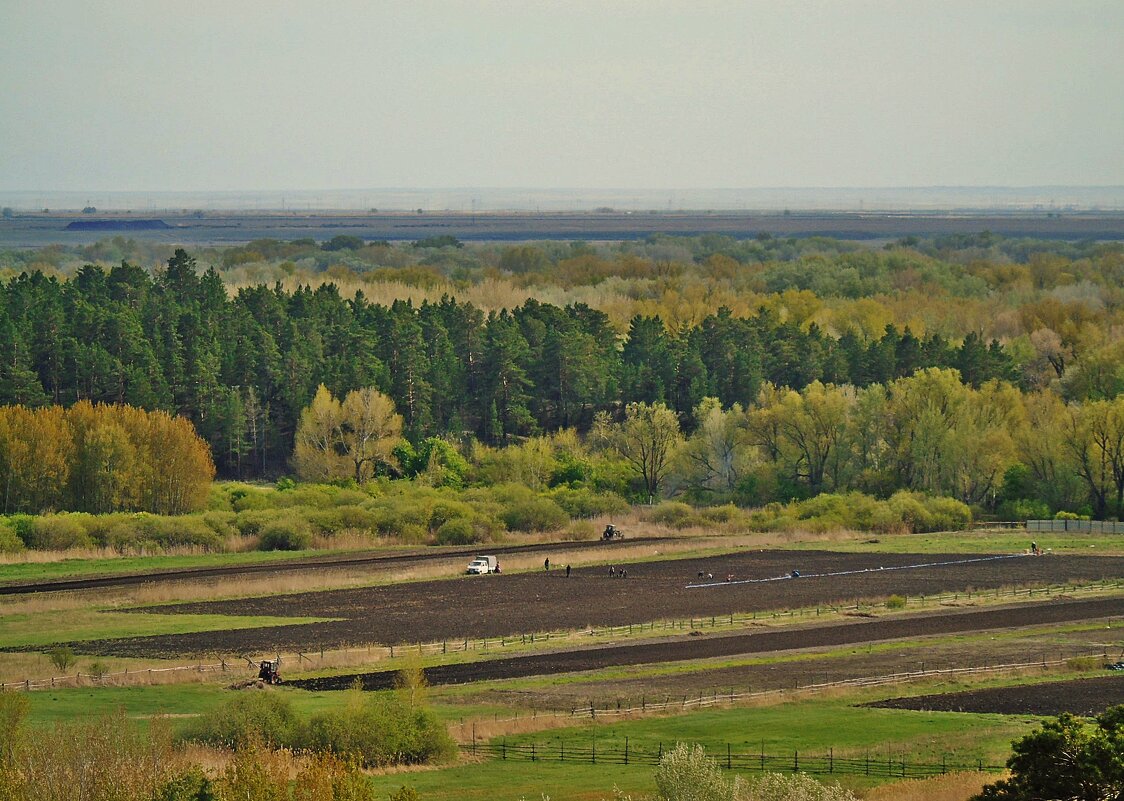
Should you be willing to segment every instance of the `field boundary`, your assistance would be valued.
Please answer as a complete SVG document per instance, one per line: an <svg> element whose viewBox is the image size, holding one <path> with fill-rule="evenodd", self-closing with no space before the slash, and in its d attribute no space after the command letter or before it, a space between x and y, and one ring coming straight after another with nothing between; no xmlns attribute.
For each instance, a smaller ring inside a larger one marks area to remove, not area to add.
<svg viewBox="0 0 1124 801"><path fill-rule="evenodd" d="M700 709L735 704L740 701L779 697L795 693L813 693L843 688L866 688L909 683L919 680L959 676L997 674L1068 665L1075 660L1104 658L1103 651L1074 655L1060 659L1041 659L1031 662L1010 663L956 668L926 669L811 683L790 688L779 688L739 693L714 691L696 696L683 696L674 700L654 701L643 699L638 706L633 699L623 706L619 703L599 708L593 703L573 707L569 710L533 710L531 714L506 718L486 719L489 724L514 722L539 717L595 720L600 717L620 717L672 710ZM463 730L469 723L456 724Z"/></svg>
<svg viewBox="0 0 1124 801"><path fill-rule="evenodd" d="M822 775L860 775L888 778L922 778L968 771L998 773L1006 770L1006 766L984 763L983 759L973 762L929 762L911 761L903 755L897 758L835 757L833 748L829 748L827 754L816 756L801 755L798 748L789 755L772 755L764 753L737 752L727 743L724 755L721 751L711 757L720 767L729 770L765 772L800 772ZM595 741L590 747L567 748L563 740L554 746L538 742L508 744L507 741L463 744L459 747L465 755L490 757L493 761L572 762L586 764L658 766L664 754L662 741L656 750L631 747L626 737L624 746L597 748Z"/></svg>

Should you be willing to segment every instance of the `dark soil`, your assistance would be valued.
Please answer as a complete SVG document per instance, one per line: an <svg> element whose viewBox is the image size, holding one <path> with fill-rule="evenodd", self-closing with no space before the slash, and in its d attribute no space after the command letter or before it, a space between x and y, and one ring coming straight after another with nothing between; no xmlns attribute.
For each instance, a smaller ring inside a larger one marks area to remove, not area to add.
<svg viewBox="0 0 1124 801"><path fill-rule="evenodd" d="M592 670L613 666L659 663L791 650L1012 627L1031 623L1046 624L1124 615L1124 599L1099 599L1083 601L1055 601L1046 603L937 614L804 628L797 627L732 636L682 637L676 640L596 648L487 660L478 662L437 666L425 669L426 678L431 685L451 684ZM347 689L359 678L364 689L385 689L393 686L396 674L393 670L369 673L317 678L287 682L292 686L313 690Z"/></svg>
<svg viewBox="0 0 1124 801"><path fill-rule="evenodd" d="M302 650L306 651L370 643L395 644L517 635L522 633L609 626L665 619L706 618L728 614L809 607L898 594L913 595L1118 577L1124 575L1124 557L1027 557L901 570L892 567L959 559L963 555L847 554L829 552L752 551L719 556L626 564L628 579L610 578L601 567L575 568L568 579L562 570L496 576L488 575L360 588L153 607L145 612L336 617L334 622L74 643L77 651L107 655L167 657ZM806 577L755 584L734 584L688 589L699 572L749 579L784 576L796 568ZM808 574L866 570L846 575L815 577Z"/></svg>
<svg viewBox="0 0 1124 801"><path fill-rule="evenodd" d="M1095 716L1110 706L1124 704L1124 674L1114 676L1053 682L933 695L891 699L870 704L875 707L929 711L1042 715L1057 715L1063 712L1084 716Z"/></svg>

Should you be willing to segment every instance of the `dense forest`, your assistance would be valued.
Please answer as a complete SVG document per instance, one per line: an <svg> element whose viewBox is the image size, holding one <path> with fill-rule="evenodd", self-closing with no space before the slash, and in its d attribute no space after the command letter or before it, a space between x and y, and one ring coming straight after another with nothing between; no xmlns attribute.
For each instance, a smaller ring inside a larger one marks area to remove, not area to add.
<svg viewBox="0 0 1124 801"><path fill-rule="evenodd" d="M89 264L63 283L40 272L19 275L4 286L0 317L0 351L8 354L0 371L0 403L31 405L91 402L122 403L188 416L211 446L220 470L227 475L266 475L285 471L298 418L321 382L336 394L373 386L392 397L410 439L470 434L489 444L570 427L587 430L596 411L620 411L629 401L664 402L677 412L686 430L695 427L694 410L704 397L715 396L725 405L752 403L764 381L801 390L813 381L860 386L888 381L926 367L954 367L970 385L1016 377L1013 361L995 340L988 344L972 333L956 344L935 333L923 339L888 324L881 336L864 341L851 332L833 338L814 324L804 327L764 307L751 317L734 316L726 307L674 333L657 317L634 316L625 335L619 338L605 314L581 303L561 307L530 300L511 310L490 313L448 297L437 302L372 304L360 293L346 300L331 282L289 292L277 286L244 287L230 298L217 271L200 272L187 254L179 250L157 275L125 263L107 270Z"/></svg>
<svg viewBox="0 0 1124 801"><path fill-rule="evenodd" d="M1018 421L1033 412L1050 417L1050 434L1062 435L1064 401L1110 401L1124 385L1119 324L1124 248L1113 244L1014 241L985 234L869 247L831 240L667 238L597 248L580 242L466 247L448 237L394 246L339 237L322 243L265 241L193 254L114 238L83 249L54 248L0 253L0 404L69 406L82 401L126 404L187 417L209 444L221 476L266 477L289 473L298 421L321 384L340 399L355 389L376 388L390 397L414 446L434 438L501 446L571 428L588 434L599 420L622 421L630 404L667 405L688 438L735 409L757 417L785 403L826 404L851 433L880 431L906 403L903 387L943 398L939 416L952 431L965 428L957 410L1004 421L1005 442L1017 440ZM918 471L902 460L872 467L873 444L856 458L848 447L787 457L782 428L771 439L747 423L756 453L779 468L768 492L741 487L734 499L746 503L856 488L882 495L901 487L955 495L970 503L995 506L1004 490L1004 472L1031 460L1004 444L979 481L934 450L937 465ZM1021 493L1056 508L1082 508L1104 516L1121 504L1118 491L1081 493L1078 467L1046 498L1049 476ZM679 487L719 497L713 476L700 483L683 474ZM803 435L791 424L796 408L788 409L789 439ZM918 419L932 419L933 410L918 407ZM931 379L907 384L920 370Z"/></svg>

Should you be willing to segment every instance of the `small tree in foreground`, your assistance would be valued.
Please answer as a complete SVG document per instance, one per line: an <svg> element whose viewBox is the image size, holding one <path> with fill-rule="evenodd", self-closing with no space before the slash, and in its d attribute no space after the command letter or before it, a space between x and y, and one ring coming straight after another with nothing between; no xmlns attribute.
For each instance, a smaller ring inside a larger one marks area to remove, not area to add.
<svg viewBox="0 0 1124 801"><path fill-rule="evenodd" d="M663 756L655 773L658 801L737 801L741 794L742 783L739 777L728 779L722 775L721 769L715 761L707 757L702 746L679 743L675 748Z"/></svg>
<svg viewBox="0 0 1124 801"><path fill-rule="evenodd" d="M1037 801L1041 799L1071 799L1075 801L1099 801L1124 797L1124 705L1110 708L1097 718L1095 727L1088 726L1080 719L1065 712L1013 744L1013 755L1006 761L1011 773L1010 778L985 786L980 794L973 797L973 801Z"/></svg>

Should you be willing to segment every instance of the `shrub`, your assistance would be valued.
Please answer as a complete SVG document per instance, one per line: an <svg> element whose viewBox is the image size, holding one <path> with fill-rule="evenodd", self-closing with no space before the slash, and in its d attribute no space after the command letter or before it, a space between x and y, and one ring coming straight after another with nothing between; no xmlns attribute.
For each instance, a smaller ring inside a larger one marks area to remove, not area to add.
<svg viewBox="0 0 1124 801"><path fill-rule="evenodd" d="M39 550L62 550L72 548L87 548L93 545L82 520L90 515L76 513L70 514L49 515L35 518L31 527L31 541L27 543L29 547Z"/></svg>
<svg viewBox="0 0 1124 801"><path fill-rule="evenodd" d="M665 501L648 511L645 516L648 521L655 523L669 526L673 528L686 528L696 525L698 521L693 508L682 502Z"/></svg>
<svg viewBox="0 0 1124 801"><path fill-rule="evenodd" d="M172 778L167 781L157 789L155 796L156 801L211 801L216 798L212 783L200 766L191 766L179 775Z"/></svg>
<svg viewBox="0 0 1124 801"><path fill-rule="evenodd" d="M378 514L362 507L354 505L347 505L338 507L316 510L309 514L309 522L316 532L326 536L330 536L348 530L373 532L377 530L380 518Z"/></svg>
<svg viewBox="0 0 1124 801"><path fill-rule="evenodd" d="M234 525L242 536L258 536L267 524L286 515L279 510L270 509L268 510L252 510L238 513L234 520Z"/></svg>
<svg viewBox="0 0 1124 801"><path fill-rule="evenodd" d="M446 761L456 756L456 746L436 717L424 707L408 702L405 691L389 693L364 693L359 690L351 690L343 709L315 715L309 725L307 746L317 750L328 751L341 757L356 760L368 767Z"/></svg>
<svg viewBox="0 0 1124 801"><path fill-rule="evenodd" d="M559 505L549 498L536 497L530 499L514 502L504 508L500 513L500 518L510 530L528 532L553 531L559 530L569 523L569 516Z"/></svg>
<svg viewBox="0 0 1124 801"><path fill-rule="evenodd" d="M435 543L439 545L464 545L482 542L485 538L470 519L465 517L457 517L446 521L439 526L435 535Z"/></svg>
<svg viewBox="0 0 1124 801"><path fill-rule="evenodd" d="M998 513L1001 519L1007 521L1018 521L1050 519L1050 508L1045 502L1037 499L1018 499L1006 501L999 506Z"/></svg>
<svg viewBox="0 0 1124 801"><path fill-rule="evenodd" d="M701 745L690 746L680 743L662 757L654 775L659 801L737 801L741 793L742 783L739 776L729 780L723 776L721 769L715 761L707 757Z"/></svg>
<svg viewBox="0 0 1124 801"><path fill-rule="evenodd" d="M930 531L957 530L966 529L971 522L972 516L970 508L965 504L952 498L936 497L928 497L925 501L925 505L932 518Z"/></svg>
<svg viewBox="0 0 1124 801"><path fill-rule="evenodd" d="M263 527L258 544L258 550L269 551L281 550L292 551L308 549L311 545L312 539L310 528L305 521L298 519L278 519L268 523Z"/></svg>
<svg viewBox="0 0 1124 801"><path fill-rule="evenodd" d="M851 792L837 784L827 785L804 773L787 774L769 773L751 781L746 788L745 801L859 801Z"/></svg>
<svg viewBox="0 0 1124 801"><path fill-rule="evenodd" d="M888 609L896 609L894 610L905 608L907 603L906 598L900 595L894 594L887 597L885 604Z"/></svg>
<svg viewBox="0 0 1124 801"><path fill-rule="evenodd" d="M202 715L187 729L187 738L212 745L234 748L244 748L259 743L272 747L298 747L303 739L302 727L287 698L271 690L242 692Z"/></svg>
<svg viewBox="0 0 1124 801"><path fill-rule="evenodd" d="M549 497L563 509L572 518L587 518L603 515L619 514L627 511L629 507L625 499L613 492L596 492L588 488L558 487L549 493Z"/></svg>
<svg viewBox="0 0 1124 801"><path fill-rule="evenodd" d="M0 553L6 553L23 551L26 547L10 520L0 519Z"/></svg>
<svg viewBox="0 0 1124 801"><path fill-rule="evenodd" d="M55 648L48 652L48 657L54 667L65 674L67 670L75 664L76 658L72 649L68 647L64 646Z"/></svg>
<svg viewBox="0 0 1124 801"><path fill-rule="evenodd" d="M6 523L27 548L33 547L32 543L34 535L34 525L36 517L32 515L22 514L7 516Z"/></svg>

